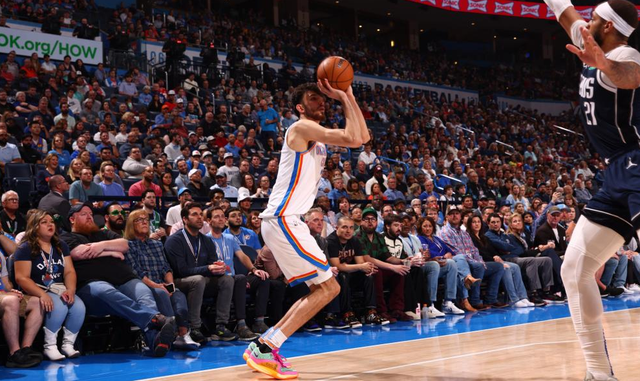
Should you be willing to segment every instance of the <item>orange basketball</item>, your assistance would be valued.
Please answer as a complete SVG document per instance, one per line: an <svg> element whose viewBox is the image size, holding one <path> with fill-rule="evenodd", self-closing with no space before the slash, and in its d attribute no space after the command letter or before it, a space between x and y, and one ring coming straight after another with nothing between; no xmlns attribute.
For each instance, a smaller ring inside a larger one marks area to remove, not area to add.
<svg viewBox="0 0 640 381"><path fill-rule="evenodd" d="M332 87L340 90L345 91L351 86L354 76L353 68L347 60L338 56L330 56L322 61L318 67L317 72L317 78L321 80L326 78Z"/></svg>

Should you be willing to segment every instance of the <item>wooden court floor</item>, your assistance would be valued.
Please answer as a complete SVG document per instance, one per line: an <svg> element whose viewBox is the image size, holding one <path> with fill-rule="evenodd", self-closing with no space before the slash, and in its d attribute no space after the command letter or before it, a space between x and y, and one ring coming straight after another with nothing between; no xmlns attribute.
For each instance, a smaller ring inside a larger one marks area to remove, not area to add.
<svg viewBox="0 0 640 381"><path fill-rule="evenodd" d="M570 318L564 318L496 329L375 346L293 358L289 359L299 372L301 380L414 380L446 381L493 380L582 380L584 376L584 362ZM608 348L616 375L621 381L640 380L640 308L606 313L604 322ZM269 377L253 372L246 366L237 366L155 379L175 381L220 380L269 380Z"/></svg>

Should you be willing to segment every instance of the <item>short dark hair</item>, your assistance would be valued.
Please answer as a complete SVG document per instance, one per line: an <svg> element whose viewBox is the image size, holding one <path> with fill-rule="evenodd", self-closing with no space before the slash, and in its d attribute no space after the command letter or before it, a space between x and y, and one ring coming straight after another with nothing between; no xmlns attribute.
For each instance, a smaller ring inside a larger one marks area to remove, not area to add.
<svg viewBox="0 0 640 381"><path fill-rule="evenodd" d="M489 222L492 218L496 218L500 219L501 225L503 222L503 220L501 215L497 213L492 213L489 217Z"/></svg>
<svg viewBox="0 0 640 381"><path fill-rule="evenodd" d="M181 218L188 218L191 209L196 208L198 208L203 209L201 204L197 202L187 202L181 210Z"/></svg>
<svg viewBox="0 0 640 381"><path fill-rule="evenodd" d="M392 214L392 215L387 216L384 220L384 226L385 228L391 226L394 222L398 222L400 223L402 222L400 217L397 215Z"/></svg>
<svg viewBox="0 0 640 381"><path fill-rule="evenodd" d="M239 208L235 207L231 207L227 209L224 216L228 218L231 213L234 212L241 212L241 210Z"/></svg>
<svg viewBox="0 0 640 381"><path fill-rule="evenodd" d="M147 189L143 191L141 195L141 199L147 198L146 197L148 193L153 193L155 196L155 191L151 189Z"/></svg>
<svg viewBox="0 0 640 381"><path fill-rule="evenodd" d="M215 188L215 189L210 190L209 194L209 198L212 199L215 195L217 193L222 193L224 198L224 192L223 190L219 188Z"/></svg>
<svg viewBox="0 0 640 381"><path fill-rule="evenodd" d="M305 93L309 91L314 92L322 96L324 96L317 85L317 84L309 82L311 83L305 83L300 85L295 88L293 94L292 99L295 112L298 117L300 114L296 107L298 104L302 104L303 99Z"/></svg>

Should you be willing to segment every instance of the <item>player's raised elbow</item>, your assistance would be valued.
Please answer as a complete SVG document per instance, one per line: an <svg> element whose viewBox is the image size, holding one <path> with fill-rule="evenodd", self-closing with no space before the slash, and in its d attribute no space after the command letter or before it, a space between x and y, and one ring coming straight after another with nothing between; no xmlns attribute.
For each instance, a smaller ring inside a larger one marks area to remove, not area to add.
<svg viewBox="0 0 640 381"><path fill-rule="evenodd" d="M362 139L358 138L354 138L352 139L351 139L347 142L346 147L351 148L358 148L362 146L363 144L363 143Z"/></svg>

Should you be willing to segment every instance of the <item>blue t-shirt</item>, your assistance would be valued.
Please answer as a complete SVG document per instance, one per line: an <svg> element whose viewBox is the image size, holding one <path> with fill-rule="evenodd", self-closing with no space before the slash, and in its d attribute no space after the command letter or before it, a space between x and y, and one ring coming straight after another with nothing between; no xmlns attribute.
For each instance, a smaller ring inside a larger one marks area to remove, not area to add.
<svg viewBox="0 0 640 381"><path fill-rule="evenodd" d="M268 124L267 125L266 120L278 120L279 116L277 112L272 108L268 107L267 110L261 111L257 113L262 131L269 132L277 132L277 124L276 122Z"/></svg>
<svg viewBox="0 0 640 381"><path fill-rule="evenodd" d="M64 276L65 258L71 254L68 245L62 240L60 244L62 250L62 254L53 246L51 252L46 253L41 250L40 255L32 258L30 245L26 243L21 244L14 254L16 261L30 261L32 265L31 268L31 278L35 283L44 287L48 287L53 283L64 283Z"/></svg>
<svg viewBox="0 0 640 381"><path fill-rule="evenodd" d="M234 237L228 234L224 234L224 232L220 238L213 237L210 232L207 236L211 238L215 245L218 256L218 258L224 261L227 267L226 274L233 276L235 275L234 262L234 258L235 252L241 250L239 246Z"/></svg>
<svg viewBox="0 0 640 381"><path fill-rule="evenodd" d="M125 196L124 190L120 184L113 182L114 183L108 185L102 182L98 185L102 188L103 194L105 196Z"/></svg>
<svg viewBox="0 0 640 381"><path fill-rule="evenodd" d="M262 247L260 243L259 239L256 233L249 229L244 227L240 227L240 233L237 235L233 234L228 228L222 233L232 236L239 245L246 245L251 247L256 250L260 250Z"/></svg>

